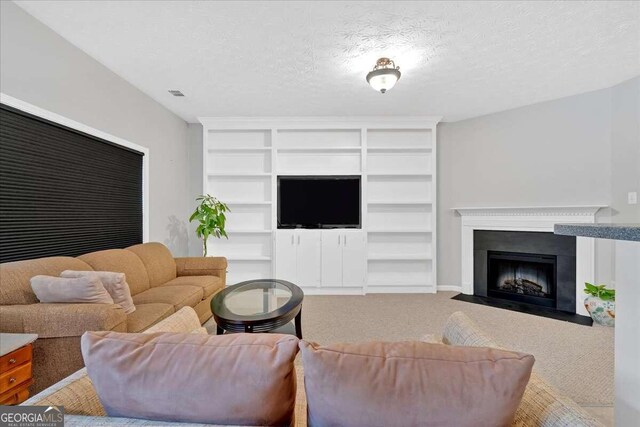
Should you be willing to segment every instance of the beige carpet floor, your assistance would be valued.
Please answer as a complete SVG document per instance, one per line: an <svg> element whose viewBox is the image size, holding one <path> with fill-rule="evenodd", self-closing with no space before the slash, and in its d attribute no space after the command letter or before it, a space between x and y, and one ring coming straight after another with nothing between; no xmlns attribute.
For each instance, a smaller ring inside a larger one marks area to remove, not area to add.
<svg viewBox="0 0 640 427"><path fill-rule="evenodd" d="M549 382L582 406L591 407L593 413L607 424L611 424L614 389L613 379L614 359L614 338L613 329L599 326L588 327L546 318L453 300L454 292L440 292L436 294L394 294L355 296L305 296L302 321L304 339L324 344L339 342L357 342L373 340L399 341L404 340L415 340L428 333L440 334L447 316L456 311L462 311L475 321L500 344L505 347L533 354L536 359L534 369Z"/></svg>

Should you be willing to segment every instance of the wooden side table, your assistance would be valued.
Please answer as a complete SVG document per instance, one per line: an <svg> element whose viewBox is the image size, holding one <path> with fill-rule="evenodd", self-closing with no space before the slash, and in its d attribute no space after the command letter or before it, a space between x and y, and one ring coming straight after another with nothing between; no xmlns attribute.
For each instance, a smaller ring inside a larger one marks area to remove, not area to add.
<svg viewBox="0 0 640 427"><path fill-rule="evenodd" d="M29 386L33 383L32 372L32 343L39 337L35 334L20 334L0 333L0 405L13 405L18 404L29 398Z"/></svg>

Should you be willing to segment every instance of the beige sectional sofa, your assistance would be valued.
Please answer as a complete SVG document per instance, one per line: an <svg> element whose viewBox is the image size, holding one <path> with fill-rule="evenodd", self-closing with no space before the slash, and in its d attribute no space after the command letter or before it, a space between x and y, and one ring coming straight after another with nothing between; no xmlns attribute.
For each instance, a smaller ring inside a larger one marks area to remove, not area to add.
<svg viewBox="0 0 640 427"><path fill-rule="evenodd" d="M80 336L86 331L109 330L124 332L141 332L184 307L192 307L202 324L211 317L210 302L213 295L225 287L227 262L224 257L212 257L174 258L168 249L160 243L146 243L123 249L114 249L95 252L76 257L52 257L0 264L0 332L35 333L40 336L34 345L33 367L34 385L30 388L33 394L66 377L84 366L80 350ZM63 270L100 271L124 272L137 310L127 315L118 305L102 304L40 304L30 286L30 278L36 275L47 275L58 276Z"/></svg>
<svg viewBox="0 0 640 427"><path fill-rule="evenodd" d="M24 405L61 405L65 407L65 426L168 426L177 425L193 427L206 425L169 422L165 423L151 420L107 417L85 368L75 373L25 402ZM569 398L562 395L534 372L531 377L512 426L523 427L527 426L548 427L603 427L600 423ZM498 347L492 339L483 333L477 325L461 312L456 312L447 320L442 336L442 342L449 345L468 346ZM185 308L145 332L191 332L201 328L197 317L191 309ZM307 426L307 402L304 387L304 372L301 364L296 362L297 380L297 390L295 410L295 426L302 427ZM431 336L423 340L433 342L435 338ZM389 390L390 396L394 390Z"/></svg>

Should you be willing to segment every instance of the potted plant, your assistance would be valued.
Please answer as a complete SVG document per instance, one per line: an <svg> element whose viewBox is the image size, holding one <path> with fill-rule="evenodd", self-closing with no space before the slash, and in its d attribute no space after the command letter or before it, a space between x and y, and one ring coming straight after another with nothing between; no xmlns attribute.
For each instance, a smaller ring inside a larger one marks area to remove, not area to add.
<svg viewBox="0 0 640 427"><path fill-rule="evenodd" d="M608 289L603 285L594 285L590 283L585 283L585 287L584 292L588 295L584 301L585 307L594 321L601 325L614 327L615 323L615 289Z"/></svg>
<svg viewBox="0 0 640 427"><path fill-rule="evenodd" d="M214 236L220 238L223 236L228 239L225 229L226 218L225 213L230 211L229 206L208 194L199 196L196 200L200 202L188 221L192 222L196 219L199 223L196 230L197 236L203 240L203 256L207 257L207 242L209 237Z"/></svg>

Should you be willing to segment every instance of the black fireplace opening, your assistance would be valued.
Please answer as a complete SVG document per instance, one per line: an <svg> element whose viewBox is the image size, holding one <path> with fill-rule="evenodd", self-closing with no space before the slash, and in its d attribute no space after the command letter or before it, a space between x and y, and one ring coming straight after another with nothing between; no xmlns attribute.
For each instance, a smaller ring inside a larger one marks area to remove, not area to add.
<svg viewBox="0 0 640 427"><path fill-rule="evenodd" d="M556 308L557 270L557 257L553 255L534 254L514 252L488 251L487 256L487 270L488 274L487 281L487 295L491 297L548 307Z"/></svg>

